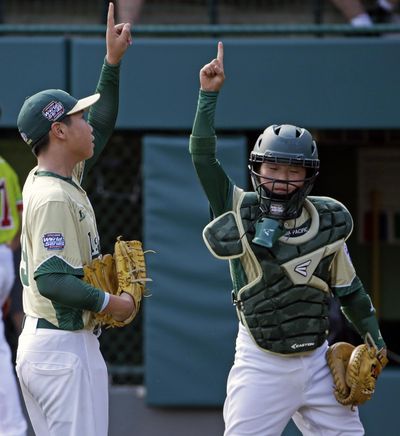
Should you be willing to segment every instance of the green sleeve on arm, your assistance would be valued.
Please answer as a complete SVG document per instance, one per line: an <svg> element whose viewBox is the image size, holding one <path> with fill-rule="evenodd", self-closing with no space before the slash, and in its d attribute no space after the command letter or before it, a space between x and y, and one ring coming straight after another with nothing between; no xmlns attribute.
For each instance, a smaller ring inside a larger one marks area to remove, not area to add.
<svg viewBox="0 0 400 436"><path fill-rule="evenodd" d="M350 285L346 286L331 286L331 288L335 296L339 298L339 299L346 296L357 292L361 289L364 293L365 292L361 281L358 276L355 276Z"/></svg>
<svg viewBox="0 0 400 436"><path fill-rule="evenodd" d="M379 329L378 321L375 314L375 310L369 296L365 291L363 287L361 287L355 292L345 296L339 297L342 311L346 317L354 326L364 340L367 332L370 333L375 343L379 349L386 346Z"/></svg>
<svg viewBox="0 0 400 436"><path fill-rule="evenodd" d="M89 109L88 122L93 128L94 141L95 147L94 156L85 163L85 175L94 164L111 136L115 126L116 119L118 114L119 96L119 79L120 65L109 65L105 59L104 61L96 91L101 94L100 99Z"/></svg>
<svg viewBox="0 0 400 436"><path fill-rule="evenodd" d="M216 139L214 125L214 119L218 92L206 92L200 90L198 104L191 137L190 140L189 150L192 156L193 163L201 184L206 194L212 209L215 216L219 215L231 208L233 183L226 174L216 157Z"/></svg>
<svg viewBox="0 0 400 436"><path fill-rule="evenodd" d="M35 270L34 275L35 280L41 275L45 274L58 273L68 274L73 275L79 277L83 277L84 273L82 268L75 268L70 265L61 258L57 256L52 256L44 262Z"/></svg>
<svg viewBox="0 0 400 436"><path fill-rule="evenodd" d="M215 136L215 130L214 125L215 113L218 95L218 92L208 92L200 90L199 95L197 110L193 126L192 132L192 136L197 137L201 137L205 138Z"/></svg>
<svg viewBox="0 0 400 436"><path fill-rule="evenodd" d="M74 268L59 257L54 256L44 261L34 273L34 277L40 294L56 303L70 307L97 312L101 309L105 296L103 291L87 284L81 280L84 274L82 268Z"/></svg>
<svg viewBox="0 0 400 436"><path fill-rule="evenodd" d="M40 275L36 279L37 286L41 295L50 300L63 306L96 312L99 312L102 306L106 294L101 290L94 287L84 282L80 279L73 275L58 273Z"/></svg>

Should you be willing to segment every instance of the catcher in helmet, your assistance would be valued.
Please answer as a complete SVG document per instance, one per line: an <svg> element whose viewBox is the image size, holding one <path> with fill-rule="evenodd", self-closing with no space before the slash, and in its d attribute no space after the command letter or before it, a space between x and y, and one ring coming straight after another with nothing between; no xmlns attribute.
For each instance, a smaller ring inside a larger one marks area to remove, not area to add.
<svg viewBox="0 0 400 436"><path fill-rule="evenodd" d="M353 220L345 206L333 198L310 195L320 167L317 144L308 130L289 124L270 125L259 136L249 157L249 169L254 190L247 191L235 185L216 158L216 141L214 117L218 95L224 83L223 46L219 41L217 57L200 70L200 94L190 142L190 151L195 169L211 206L214 218L202 231L205 244L214 256L229 262L233 286L232 297L239 320L235 359L227 380L227 394L224 406L225 436L250 435L280 435L291 418L304 435L365 434L359 418L355 394L346 402L341 401L347 391L360 392L362 388L351 389L344 380L338 396L334 390L334 378L327 363L328 303L331 294L338 297L343 312L355 327L363 339L368 338L368 350L373 349L371 353L359 353L357 358L351 358L351 348L333 354L343 363L343 375L349 362L362 360L362 355L380 356L384 368L385 347L371 301L353 267L345 244L353 229Z"/></svg>

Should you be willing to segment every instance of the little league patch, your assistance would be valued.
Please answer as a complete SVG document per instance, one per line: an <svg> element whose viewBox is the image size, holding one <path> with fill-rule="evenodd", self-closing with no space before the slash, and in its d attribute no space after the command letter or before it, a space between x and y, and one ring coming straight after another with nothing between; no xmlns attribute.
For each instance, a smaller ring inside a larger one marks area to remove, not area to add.
<svg viewBox="0 0 400 436"><path fill-rule="evenodd" d="M65 241L64 237L62 233L47 233L43 235L42 239L44 248L48 250L63 250L65 246Z"/></svg>

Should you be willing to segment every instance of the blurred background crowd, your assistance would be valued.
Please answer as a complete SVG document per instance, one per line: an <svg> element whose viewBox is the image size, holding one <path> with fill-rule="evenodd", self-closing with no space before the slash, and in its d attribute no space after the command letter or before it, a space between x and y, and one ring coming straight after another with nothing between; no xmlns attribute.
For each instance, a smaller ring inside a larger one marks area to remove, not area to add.
<svg viewBox="0 0 400 436"><path fill-rule="evenodd" d="M375 23L395 23L399 20L397 14L398 0L267 0L157 0L121 0L118 4L118 21L147 24L247 24L340 23L348 22L356 26L363 26ZM64 0L0 0L0 22L20 24L36 23L93 24L104 22L107 2L99 0L88 0L84 2L71 2Z"/></svg>

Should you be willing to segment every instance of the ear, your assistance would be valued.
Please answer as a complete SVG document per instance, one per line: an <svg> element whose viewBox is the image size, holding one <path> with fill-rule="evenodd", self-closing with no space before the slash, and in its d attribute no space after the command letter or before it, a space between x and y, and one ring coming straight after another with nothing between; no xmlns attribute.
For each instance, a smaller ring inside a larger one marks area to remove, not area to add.
<svg viewBox="0 0 400 436"><path fill-rule="evenodd" d="M50 131L54 136L56 138L60 139L64 139L65 137L65 126L63 123L59 122L55 122L51 125L51 129Z"/></svg>

